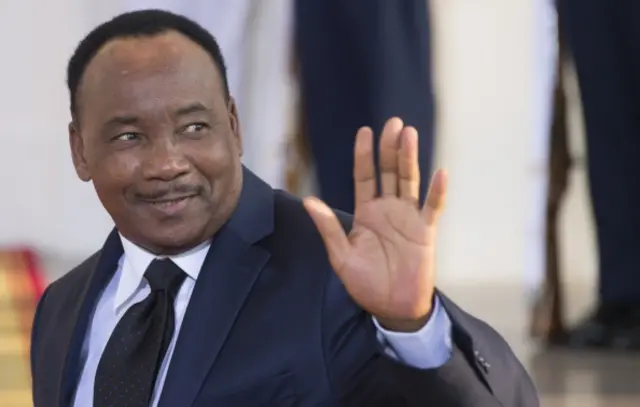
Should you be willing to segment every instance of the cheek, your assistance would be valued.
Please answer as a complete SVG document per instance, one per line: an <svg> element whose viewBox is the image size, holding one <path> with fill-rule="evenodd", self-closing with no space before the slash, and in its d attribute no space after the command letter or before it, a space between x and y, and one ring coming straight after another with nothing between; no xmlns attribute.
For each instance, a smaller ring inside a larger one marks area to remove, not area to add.
<svg viewBox="0 0 640 407"><path fill-rule="evenodd" d="M239 165L239 156L235 148L231 145L227 143L217 143L206 148L194 149L189 155L193 164L204 177L212 181L219 180L229 177L234 173L234 169Z"/></svg>
<svg viewBox="0 0 640 407"><path fill-rule="evenodd" d="M135 175L139 169L139 162L125 155L110 155L99 160L93 161L90 165L93 176L93 181L96 189L100 194L100 191L108 191L112 194L117 194L128 188L135 180Z"/></svg>

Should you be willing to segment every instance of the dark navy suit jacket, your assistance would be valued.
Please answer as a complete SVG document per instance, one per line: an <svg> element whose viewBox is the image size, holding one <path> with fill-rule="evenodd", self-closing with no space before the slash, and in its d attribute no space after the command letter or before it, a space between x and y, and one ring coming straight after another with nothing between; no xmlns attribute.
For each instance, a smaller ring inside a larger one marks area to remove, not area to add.
<svg viewBox="0 0 640 407"><path fill-rule="evenodd" d="M538 406L537 396L530 379L503 339L491 327L467 314L440 293L442 301L453 323L454 350L449 362L439 369L423 370L408 367L385 356L378 341L371 317L352 301L329 265L324 246L314 225L299 200L281 191L275 191L250 172L245 170L243 189L238 207L231 219L217 234L205 261L187 309L159 403L159 407L348 406L438 406ZM80 354L85 334L101 292L116 269L123 250L115 230L99 252L49 286L39 304L34 323L31 353L34 407L69 407L81 370ZM338 214L346 229L350 228L351 216Z"/></svg>

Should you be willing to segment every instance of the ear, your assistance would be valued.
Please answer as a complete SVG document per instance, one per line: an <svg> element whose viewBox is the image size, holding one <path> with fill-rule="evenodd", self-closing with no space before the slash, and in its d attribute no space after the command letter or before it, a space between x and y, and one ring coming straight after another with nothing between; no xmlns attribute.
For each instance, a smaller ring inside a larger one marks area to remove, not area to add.
<svg viewBox="0 0 640 407"><path fill-rule="evenodd" d="M236 103L233 97L229 97L229 103L228 108L230 119L230 123L231 127L240 156L244 155L243 154L243 147L241 130L239 116Z"/></svg>
<svg viewBox="0 0 640 407"><path fill-rule="evenodd" d="M83 181L87 182L91 180L90 174L84 153L84 144L76 122L72 121L68 127L70 145L73 163L78 177Z"/></svg>

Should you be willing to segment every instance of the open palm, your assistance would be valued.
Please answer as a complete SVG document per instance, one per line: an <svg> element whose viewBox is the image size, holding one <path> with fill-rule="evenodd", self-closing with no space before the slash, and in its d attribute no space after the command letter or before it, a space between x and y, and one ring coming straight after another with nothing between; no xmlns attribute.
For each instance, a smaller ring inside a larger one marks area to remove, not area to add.
<svg viewBox="0 0 640 407"><path fill-rule="evenodd" d="M435 173L424 206L420 209L418 205L420 178L418 159L418 135L414 127L405 127L400 119L392 118L384 126L379 148L381 191L377 193L374 160L374 147L372 130L366 127L359 130L356 136L354 167L355 197L355 210L353 227L347 236L332 210L323 202L315 198L307 198L304 202L322 237L328 253L330 262L351 296L361 307L382 321L417 321L430 313L434 289L435 238L438 216L443 208L446 194L446 174L440 170Z"/></svg>

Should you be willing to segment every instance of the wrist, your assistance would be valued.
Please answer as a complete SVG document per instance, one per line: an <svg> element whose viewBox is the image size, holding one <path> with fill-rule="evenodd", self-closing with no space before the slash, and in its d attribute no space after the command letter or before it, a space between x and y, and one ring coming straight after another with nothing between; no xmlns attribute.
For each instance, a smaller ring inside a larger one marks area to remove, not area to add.
<svg viewBox="0 0 640 407"><path fill-rule="evenodd" d="M422 315L416 318L408 318L404 319L383 317L374 316L380 326L384 329L388 331L402 333L414 333L420 331L429 321L433 313L435 301L435 294L432 298L429 309Z"/></svg>
<svg viewBox="0 0 640 407"><path fill-rule="evenodd" d="M432 307L427 314L419 318L415 319L406 319L384 318L380 318L376 317L377 321L382 328L388 331L402 333L414 333L421 330L428 322L432 316Z"/></svg>

